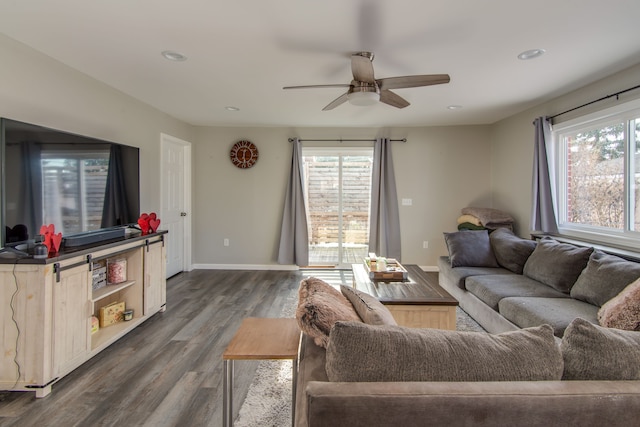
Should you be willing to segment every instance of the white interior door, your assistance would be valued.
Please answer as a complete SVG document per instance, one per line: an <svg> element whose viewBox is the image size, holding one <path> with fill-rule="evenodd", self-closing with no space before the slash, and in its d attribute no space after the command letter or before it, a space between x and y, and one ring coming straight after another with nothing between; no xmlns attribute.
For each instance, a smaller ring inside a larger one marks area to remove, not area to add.
<svg viewBox="0 0 640 427"><path fill-rule="evenodd" d="M166 245L167 263L166 276L170 277L181 272L190 270L191 260L191 221L190 217L191 203L190 195L191 189L190 171L191 167L191 144L187 142L165 134L161 134L161 217L162 223L161 227L169 232Z"/></svg>

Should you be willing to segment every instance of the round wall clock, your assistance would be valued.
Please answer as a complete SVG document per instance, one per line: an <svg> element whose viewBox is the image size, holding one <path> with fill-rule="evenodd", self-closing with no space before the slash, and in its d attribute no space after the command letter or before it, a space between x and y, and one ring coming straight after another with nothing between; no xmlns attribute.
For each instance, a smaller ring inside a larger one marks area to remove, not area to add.
<svg viewBox="0 0 640 427"><path fill-rule="evenodd" d="M233 145L230 153L230 157L233 164L238 167L243 169L250 168L257 162L259 153L257 147L253 143L249 141L243 140L244 141L239 141Z"/></svg>

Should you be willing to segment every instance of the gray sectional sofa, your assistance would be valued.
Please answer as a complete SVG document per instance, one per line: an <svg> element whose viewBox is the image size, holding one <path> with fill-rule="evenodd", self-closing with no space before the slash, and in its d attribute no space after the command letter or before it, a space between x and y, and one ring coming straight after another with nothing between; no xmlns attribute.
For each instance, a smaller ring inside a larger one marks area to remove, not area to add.
<svg viewBox="0 0 640 427"><path fill-rule="evenodd" d="M588 247L581 247L547 238L535 241L518 237L507 229L498 229L489 234L485 231L463 231L444 234L450 255L441 257L438 263L440 285L457 299L461 307L488 331L494 333L547 324L552 326L557 337L562 337L567 326L576 318L581 318L595 324L599 324L598 313L602 314L602 307L640 277L640 264ZM611 306L620 312L620 307Z"/></svg>
<svg viewBox="0 0 640 427"><path fill-rule="evenodd" d="M296 317L303 332L299 349L295 409L295 427L474 426L624 426L635 425L640 417L640 333L606 328L580 318L574 320L566 327L562 340L554 335L554 328L545 325L522 329L502 318L502 329L514 329L500 334L405 328L396 325L388 310L373 297L344 286L338 291L312 277L301 282ZM498 275L512 276L502 270ZM557 300L571 299L558 296Z"/></svg>

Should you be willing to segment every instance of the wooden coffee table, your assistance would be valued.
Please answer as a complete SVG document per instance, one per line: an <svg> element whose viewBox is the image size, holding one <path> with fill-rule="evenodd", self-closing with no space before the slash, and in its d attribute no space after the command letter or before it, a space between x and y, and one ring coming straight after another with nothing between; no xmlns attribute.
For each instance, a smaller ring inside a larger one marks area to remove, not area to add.
<svg viewBox="0 0 640 427"><path fill-rule="evenodd" d="M404 265L408 273L408 279L404 281L392 281L388 282L371 280L363 264L353 264L353 286L358 290L369 294L375 297L389 309L397 323L402 326L418 328L428 328L456 330L456 308L458 304L457 300L436 283L430 283L424 271L416 265Z"/></svg>
<svg viewBox="0 0 640 427"><path fill-rule="evenodd" d="M300 331L296 318L244 318L238 330L223 353L224 366L223 389L223 426L233 426L233 384L234 360L282 360L289 359L293 361L292 396L292 423L295 418L295 404L297 373L297 361L300 338Z"/></svg>

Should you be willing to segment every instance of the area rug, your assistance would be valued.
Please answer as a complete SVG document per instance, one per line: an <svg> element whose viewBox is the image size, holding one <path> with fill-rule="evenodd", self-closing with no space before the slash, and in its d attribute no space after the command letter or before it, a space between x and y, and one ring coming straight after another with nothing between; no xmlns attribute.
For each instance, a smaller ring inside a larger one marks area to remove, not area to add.
<svg viewBox="0 0 640 427"><path fill-rule="evenodd" d="M239 411L238 417L234 423L234 427L280 427L291 426L291 418L292 362L288 360L280 361L260 361L253 381L250 386L246 397ZM457 330L466 331L485 332L485 330L458 306L457 311ZM281 317L294 317L295 308L297 301L297 293L288 298Z"/></svg>

